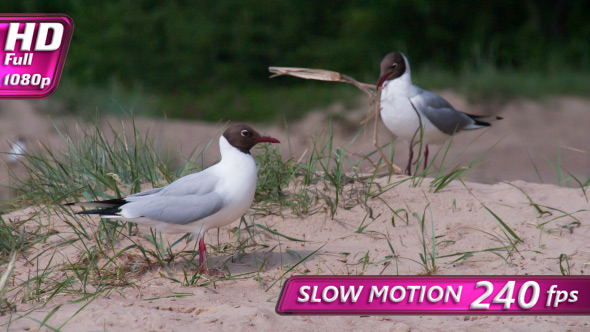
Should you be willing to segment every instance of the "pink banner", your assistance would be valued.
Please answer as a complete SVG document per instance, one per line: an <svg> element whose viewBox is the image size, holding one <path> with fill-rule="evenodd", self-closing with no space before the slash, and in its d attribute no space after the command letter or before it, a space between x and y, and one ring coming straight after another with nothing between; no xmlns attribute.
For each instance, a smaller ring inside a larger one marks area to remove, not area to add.
<svg viewBox="0 0 590 332"><path fill-rule="evenodd" d="M378 314L395 315L530 315L590 315L590 277L573 276L339 276L295 276L286 281L275 310L280 314L317 315L327 314L336 315L374 315Z"/></svg>
<svg viewBox="0 0 590 332"><path fill-rule="evenodd" d="M59 83L74 28L73 20L69 16L62 14L1 14L0 22L0 98L13 99L46 98L56 91Z"/></svg>

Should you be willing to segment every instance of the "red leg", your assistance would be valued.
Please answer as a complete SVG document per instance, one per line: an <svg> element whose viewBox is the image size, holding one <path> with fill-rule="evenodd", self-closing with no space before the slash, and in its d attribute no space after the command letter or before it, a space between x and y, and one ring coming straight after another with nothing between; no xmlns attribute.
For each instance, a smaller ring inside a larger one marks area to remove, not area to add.
<svg viewBox="0 0 590 332"><path fill-rule="evenodd" d="M206 251L206 247L204 241L204 236L201 236L199 240L199 273L208 273L208 268Z"/></svg>
<svg viewBox="0 0 590 332"><path fill-rule="evenodd" d="M413 159L413 148L411 144L410 143L409 154L409 160L405 171L406 175L411 175L411 167Z"/></svg>
<svg viewBox="0 0 590 332"><path fill-rule="evenodd" d="M225 274L220 270L214 268L209 270L208 265L206 250L206 247L204 241L204 236L200 238L199 243L199 266L198 271L200 274L204 274L209 276L224 277L225 277Z"/></svg>
<svg viewBox="0 0 590 332"><path fill-rule="evenodd" d="M429 153L428 144L426 144L425 149L424 155L425 157L424 165L424 169L425 171L427 167L428 155Z"/></svg>

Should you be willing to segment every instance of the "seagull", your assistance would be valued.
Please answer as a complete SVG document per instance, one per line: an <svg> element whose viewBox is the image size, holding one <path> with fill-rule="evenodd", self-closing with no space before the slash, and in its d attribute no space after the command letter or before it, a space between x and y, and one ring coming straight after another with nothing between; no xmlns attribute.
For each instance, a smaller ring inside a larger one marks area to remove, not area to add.
<svg viewBox="0 0 590 332"><path fill-rule="evenodd" d="M428 144L438 145L443 143L451 136L458 132L465 130L472 130L489 127L490 123L482 121L492 119L501 119L501 117L491 117L471 115L459 111L439 95L423 89L412 83L410 65L405 55L400 52L393 52L386 55L380 63L380 77L377 84L377 90L382 88L380 100L381 109L380 113L386 127L398 137L410 142L409 161L406 170L406 175L411 175L411 167L413 156L413 143L421 138L425 146L424 159L424 168L426 168L428 157Z"/></svg>
<svg viewBox="0 0 590 332"><path fill-rule="evenodd" d="M265 142L272 143L281 143L278 139L261 135L248 125L242 124L232 124L224 132L219 141L221 157L220 162L202 171L185 176L164 187L151 189L122 198L83 203L70 203L66 205L93 206L102 208L80 212L76 214L99 214L101 218L127 221L149 226L168 233L192 233L199 238L199 272L212 275L212 271L208 269L204 236L207 230L228 225L243 215L251 205L255 194L257 178L257 167L250 151L256 144Z"/></svg>
<svg viewBox="0 0 590 332"><path fill-rule="evenodd" d="M15 141L11 144L10 151L6 153L8 154L7 161L10 163L14 163L20 160L26 152L27 148L26 143L27 139L26 138L22 136L18 136Z"/></svg>

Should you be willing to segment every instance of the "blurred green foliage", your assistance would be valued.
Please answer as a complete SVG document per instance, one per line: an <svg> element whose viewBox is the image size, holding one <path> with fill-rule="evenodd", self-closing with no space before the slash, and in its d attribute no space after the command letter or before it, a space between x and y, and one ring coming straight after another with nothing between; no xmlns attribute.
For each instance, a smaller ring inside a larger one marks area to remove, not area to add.
<svg viewBox="0 0 590 332"><path fill-rule="evenodd" d="M65 69L66 77L76 83L69 86L109 87L115 82L130 91L139 86L149 92L164 96L168 105L175 104L175 116L192 116L218 120L219 113L210 116L198 110L198 100L212 96L220 100L215 106L233 105L235 112L229 112L236 118L259 119L248 115L253 107L260 107L255 100L280 89L309 83L294 78L268 79L267 66L293 66L329 69L346 73L362 81L373 82L377 79L379 62L386 52L401 50L409 57L414 72L444 72L446 77L459 76L463 73L489 70L531 72L539 76L563 72L590 73L590 2L569 0L510 1L396 0L390 1L364 0L327 1L275 0L174 1L136 0L107 1L58 0L3 0L0 4L2 12L65 12L74 19L76 27ZM242 96L244 104L231 98L244 88L255 97ZM448 82L449 88L458 85Z"/></svg>

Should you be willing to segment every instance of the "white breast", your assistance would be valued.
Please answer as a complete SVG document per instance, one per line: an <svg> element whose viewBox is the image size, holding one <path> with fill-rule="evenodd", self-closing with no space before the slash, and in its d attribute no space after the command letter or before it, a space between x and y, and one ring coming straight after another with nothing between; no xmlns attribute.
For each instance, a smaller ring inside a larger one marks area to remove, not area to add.
<svg viewBox="0 0 590 332"><path fill-rule="evenodd" d="M418 142L422 134L424 144L440 144L446 140L448 136L440 131L423 115L418 112L412 105L410 99L416 96L420 90L412 84L402 80L393 80L386 83L381 93L381 116L385 125L392 133L408 142ZM423 127L423 132L418 131L421 123Z"/></svg>
<svg viewBox="0 0 590 332"><path fill-rule="evenodd" d="M241 217L248 209L252 203L254 198L256 188L257 176L257 167L254 160L250 154L245 154L234 148L224 154L221 162L215 167L215 172L219 178L224 179L218 183L215 189L224 200L224 208L219 211L212 220L206 221L208 228L217 228L231 223Z"/></svg>
<svg viewBox="0 0 590 332"><path fill-rule="evenodd" d="M252 203L254 198L256 188L257 176L257 167L253 158L250 154L246 154L231 146L223 136L220 137L220 149L222 156L222 160L217 164L207 169L212 175L216 176L219 180L214 190L224 199L223 207L216 213L200 220L186 224L174 224L158 222L143 218L138 218L128 221L139 222L156 227L162 231L172 233L185 233L204 234L208 229L217 228L230 224L240 218L248 209Z"/></svg>

